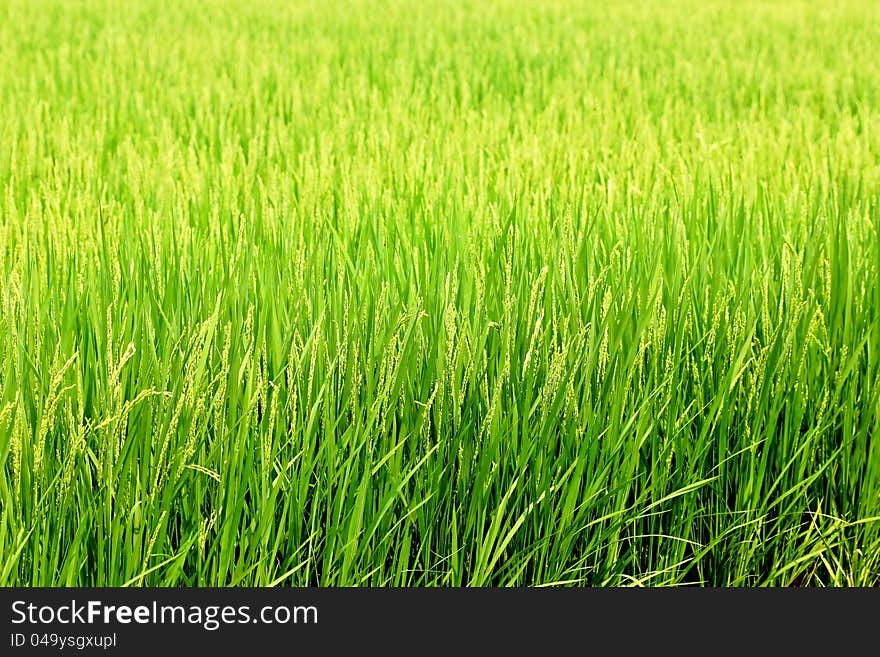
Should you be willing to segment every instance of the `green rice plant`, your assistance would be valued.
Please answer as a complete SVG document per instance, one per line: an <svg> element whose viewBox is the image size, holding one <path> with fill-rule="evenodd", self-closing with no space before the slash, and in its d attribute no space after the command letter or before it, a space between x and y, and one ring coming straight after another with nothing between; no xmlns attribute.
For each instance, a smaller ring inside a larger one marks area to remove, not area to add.
<svg viewBox="0 0 880 657"><path fill-rule="evenodd" d="M591 3L569 0L240 2L0 0L0 585L142 586L879 585L880 577L880 6L867 0L696 1Z"/></svg>

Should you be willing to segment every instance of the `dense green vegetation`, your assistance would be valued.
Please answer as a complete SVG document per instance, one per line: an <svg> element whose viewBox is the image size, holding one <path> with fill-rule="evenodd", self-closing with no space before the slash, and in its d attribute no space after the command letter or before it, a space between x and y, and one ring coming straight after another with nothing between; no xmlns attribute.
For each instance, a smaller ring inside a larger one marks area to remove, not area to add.
<svg viewBox="0 0 880 657"><path fill-rule="evenodd" d="M0 585L666 585L878 585L880 578L880 7L876 2L676 0L670 3L538 1L125 2L0 0Z"/></svg>

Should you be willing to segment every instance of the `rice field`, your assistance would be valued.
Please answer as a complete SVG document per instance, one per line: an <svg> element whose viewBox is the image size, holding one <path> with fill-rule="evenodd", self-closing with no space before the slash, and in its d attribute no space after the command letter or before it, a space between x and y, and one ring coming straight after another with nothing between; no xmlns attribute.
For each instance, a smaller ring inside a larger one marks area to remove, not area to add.
<svg viewBox="0 0 880 657"><path fill-rule="evenodd" d="M880 585L880 5L869 0L673 0L664 3L555 0L209 1L0 0L0 585L207 586Z"/></svg>

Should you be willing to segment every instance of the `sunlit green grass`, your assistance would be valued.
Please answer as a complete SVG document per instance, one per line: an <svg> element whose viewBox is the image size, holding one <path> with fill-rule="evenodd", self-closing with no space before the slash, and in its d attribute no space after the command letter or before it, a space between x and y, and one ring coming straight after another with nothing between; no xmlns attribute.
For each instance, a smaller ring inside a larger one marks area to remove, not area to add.
<svg viewBox="0 0 880 657"><path fill-rule="evenodd" d="M0 585L667 585L879 585L880 579L880 5L869 0L605 2L554 0L378 2L0 1Z"/></svg>

